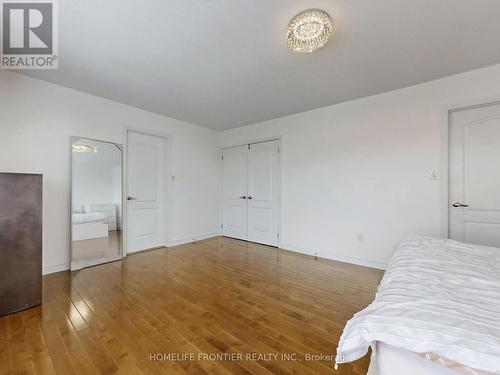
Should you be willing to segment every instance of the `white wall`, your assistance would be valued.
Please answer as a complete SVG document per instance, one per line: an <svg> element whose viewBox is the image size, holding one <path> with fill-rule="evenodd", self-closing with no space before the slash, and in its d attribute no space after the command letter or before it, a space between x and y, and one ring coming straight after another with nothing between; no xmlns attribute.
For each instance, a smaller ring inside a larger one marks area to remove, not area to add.
<svg viewBox="0 0 500 375"><path fill-rule="evenodd" d="M113 179L113 168L107 165L95 163L80 163L73 161L73 170L72 199L73 203L72 210L80 212L85 212L85 206L92 204L113 204L115 186ZM118 184L117 188L121 187Z"/></svg>
<svg viewBox="0 0 500 375"><path fill-rule="evenodd" d="M440 236L442 219L442 152L443 112L447 106L456 107L475 101L500 100L500 65L491 67L408 88L226 131L219 134L220 144L226 146L277 135L282 136L282 210L281 241L284 248L310 253L329 258L382 267L388 262L398 241L411 234ZM435 168L440 173L437 181L431 180L428 173Z"/></svg>
<svg viewBox="0 0 500 375"><path fill-rule="evenodd" d="M72 211L85 212L85 207L92 204L115 204L120 205L122 197L121 165L122 161L122 153L114 144L102 142L86 142L83 139L79 144L90 144L97 145L98 149L98 153L73 153L72 158L72 172L73 176L72 189ZM117 222L120 222L119 217L117 217Z"/></svg>
<svg viewBox="0 0 500 375"><path fill-rule="evenodd" d="M383 267L389 259L398 240L409 234L441 235L441 166L442 108L456 106L473 101L500 99L500 65L392 92L227 131L217 134L210 130L7 71L0 71L0 172L36 172L44 174L44 198L43 261L45 273L67 268L69 261L69 152L70 136L75 135L124 144L124 125L172 134L173 194L173 244L213 235L218 231L218 179L219 157L217 144L230 145L277 135L282 136L282 217L281 240L284 248L310 253L316 253L320 256ZM429 169L439 169L439 181L429 180Z"/></svg>
<svg viewBox="0 0 500 375"><path fill-rule="evenodd" d="M69 263L70 194L69 190L70 150L70 136L74 135L125 144L123 126L161 131L172 134L172 164L175 181L173 185L172 230L173 244L212 235L218 231L218 155L216 133L210 130L97 97L7 71L0 71L0 171L9 172L44 173L44 185L43 265L45 273L67 268Z"/></svg>

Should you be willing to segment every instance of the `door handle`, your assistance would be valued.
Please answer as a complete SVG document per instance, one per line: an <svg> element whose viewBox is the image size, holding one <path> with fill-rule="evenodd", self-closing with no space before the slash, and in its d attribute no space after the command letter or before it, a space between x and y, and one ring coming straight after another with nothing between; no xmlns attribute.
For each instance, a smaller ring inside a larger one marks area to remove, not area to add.
<svg viewBox="0 0 500 375"><path fill-rule="evenodd" d="M128 201L132 200L136 200L136 198L129 196L127 198Z"/></svg>
<svg viewBox="0 0 500 375"><path fill-rule="evenodd" d="M452 206L456 208L463 207L469 207L469 205L460 203L459 202L455 202L451 204L453 205Z"/></svg>
<svg viewBox="0 0 500 375"><path fill-rule="evenodd" d="M240 199L247 199L247 197L245 196L240 196Z"/></svg>
<svg viewBox="0 0 500 375"><path fill-rule="evenodd" d="M248 199L251 200L254 198L252 196L248 196Z"/></svg>

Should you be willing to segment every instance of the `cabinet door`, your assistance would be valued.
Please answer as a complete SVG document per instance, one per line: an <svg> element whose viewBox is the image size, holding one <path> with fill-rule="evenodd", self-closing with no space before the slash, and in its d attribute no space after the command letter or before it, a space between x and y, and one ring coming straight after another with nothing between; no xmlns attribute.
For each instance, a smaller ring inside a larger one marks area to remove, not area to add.
<svg viewBox="0 0 500 375"><path fill-rule="evenodd" d="M18 311L33 306L40 305L42 298L42 175L0 173L0 315Z"/></svg>

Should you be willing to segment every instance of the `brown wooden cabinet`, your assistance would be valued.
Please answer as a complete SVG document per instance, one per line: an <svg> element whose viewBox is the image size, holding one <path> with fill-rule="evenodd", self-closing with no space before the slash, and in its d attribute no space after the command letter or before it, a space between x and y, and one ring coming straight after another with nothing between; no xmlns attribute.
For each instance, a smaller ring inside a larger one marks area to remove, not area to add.
<svg viewBox="0 0 500 375"><path fill-rule="evenodd" d="M41 304L42 300L42 175L32 174L0 173L0 316Z"/></svg>

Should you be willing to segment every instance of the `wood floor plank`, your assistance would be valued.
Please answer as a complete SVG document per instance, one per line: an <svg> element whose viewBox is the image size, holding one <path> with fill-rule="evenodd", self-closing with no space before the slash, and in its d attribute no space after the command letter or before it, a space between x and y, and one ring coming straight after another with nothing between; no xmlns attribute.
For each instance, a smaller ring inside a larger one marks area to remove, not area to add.
<svg viewBox="0 0 500 375"><path fill-rule="evenodd" d="M62 272L44 277L44 297L42 306L0 318L0 374L201 374L305 374L365 374L368 366L368 356L334 370L331 358L309 361L304 360L307 354L334 356L339 337L347 319L371 302L382 275L381 271L338 262L319 259L269 247L226 238L215 238L196 243L131 255L124 260L73 272Z"/></svg>
<svg viewBox="0 0 500 375"><path fill-rule="evenodd" d="M9 316L0 317L0 375L4 375L10 372L11 368L9 354L8 325L7 327L8 321Z"/></svg>
<svg viewBox="0 0 500 375"><path fill-rule="evenodd" d="M34 374L34 369L30 360L30 356L27 349L25 339L25 328L24 323L20 314L13 314L9 316L8 323L9 328L8 332L9 342L9 354L10 360L13 365L13 370L15 367L15 372L29 375Z"/></svg>
<svg viewBox="0 0 500 375"><path fill-rule="evenodd" d="M24 340L25 340L29 358L34 371L37 374L50 374L48 375L57 374L49 352L47 346L46 342L40 327L43 312L41 307L29 309L22 317L25 327L25 335Z"/></svg>
<svg viewBox="0 0 500 375"><path fill-rule="evenodd" d="M85 286L92 286L92 280L85 280L86 284L84 285L81 279L80 284L77 288L79 292L87 302L90 298L99 302L95 304L95 313L103 320L103 324L107 325L115 338L129 350L136 360L140 362L139 367L143 367L146 363L146 369L142 368L144 373L163 373L168 370L171 373L185 373L176 363L162 362L150 362L143 352L155 353L175 348L172 342L169 346L170 341L168 337L161 337L160 346L155 345L155 340L149 339L144 331L144 326L139 320L143 315L148 318L149 311L141 311L141 315L133 314L131 308L131 304L124 300L118 302L118 307L109 302L117 298L109 295L101 300L99 296L95 293L91 294ZM115 320L119 322L120 328L114 324ZM122 331L121 327L126 327L126 332ZM98 290L94 285L91 289ZM146 324L150 319L146 319Z"/></svg>
<svg viewBox="0 0 500 375"><path fill-rule="evenodd" d="M50 353L53 358L53 364L58 374L98 374L99 372L92 359L89 353L84 346L80 337L68 317L70 315L75 316L79 313L71 306L62 306L58 300L51 285L57 278L51 277L44 284L44 292L50 302L43 305L43 310L44 314L41 325L41 329Z"/></svg>

